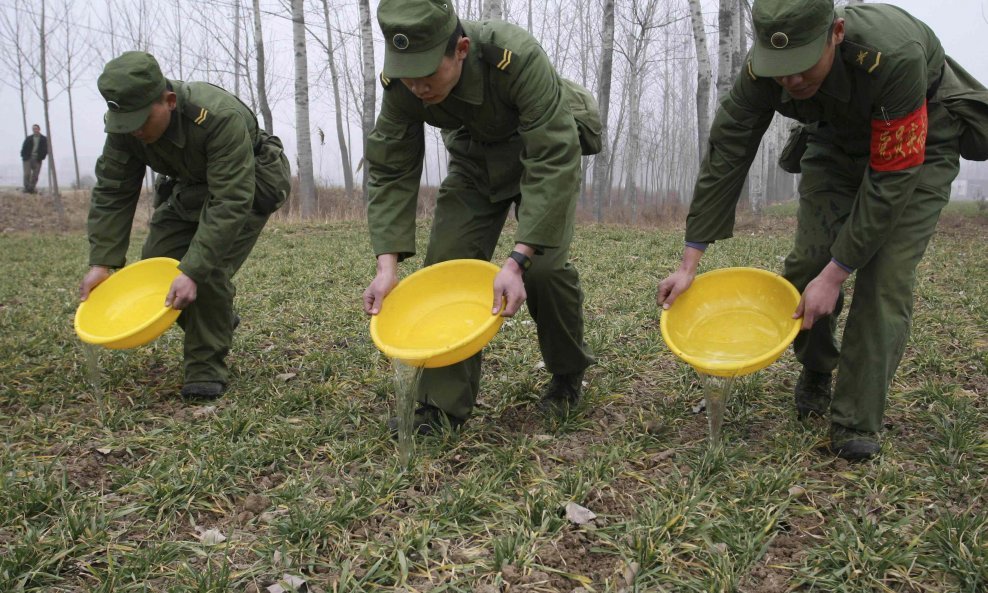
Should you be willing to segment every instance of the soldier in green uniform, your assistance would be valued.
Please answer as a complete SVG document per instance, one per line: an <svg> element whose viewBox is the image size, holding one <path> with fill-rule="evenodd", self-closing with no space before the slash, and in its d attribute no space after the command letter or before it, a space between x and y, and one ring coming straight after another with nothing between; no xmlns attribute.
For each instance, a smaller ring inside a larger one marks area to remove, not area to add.
<svg viewBox="0 0 988 593"><path fill-rule="evenodd" d="M776 111L806 124L787 161L802 173L794 247L785 262L784 274L803 294L794 317L803 317L802 330L793 346L803 368L794 391L798 416L831 414L830 450L847 459L865 459L877 454L887 392L909 336L916 269L949 196L951 182L958 173L959 156L983 160L988 156L988 110L985 89L946 55L937 37L927 26L894 5L862 4L835 9L832 0L756 0L752 9L755 43L729 95L722 101L711 130L707 155L702 164L686 225L686 246L681 267L658 285L657 303L666 308L691 284L704 249L709 243L732 236L735 208L746 175L764 133ZM835 338L836 321L843 304L843 283L854 274L854 294L840 345Z"/></svg>
<svg viewBox="0 0 988 593"><path fill-rule="evenodd" d="M165 305L183 310L178 320L185 332L183 397L215 398L224 392L229 376L225 361L237 320L232 309L235 292L231 279L250 253L271 213L285 201L290 187L290 169L279 139L259 129L255 115L238 98L213 84L165 79L153 55L129 51L107 63L96 83L109 108L105 116L106 142L95 169L97 182L92 192L88 225L90 248L90 269L81 282L80 298L85 301L91 290L124 265L133 219L147 166L158 173L152 219L141 257L169 257L180 260L180 273L171 286Z"/></svg>
<svg viewBox="0 0 988 593"><path fill-rule="evenodd" d="M386 89L379 116L366 148L369 179L368 219L372 245L377 258L377 274L364 294L364 312L374 315L387 305L386 296L395 285L397 263L415 253L415 212L425 149L424 123L441 128L449 159L449 171L438 192L434 219L424 265L460 258L491 260L511 206L515 204L518 223L513 252L498 256L504 262L492 286L492 313L512 317L525 301L536 323L541 354L552 378L542 395L541 409L562 414L579 398L585 369L594 361L584 341L583 294L577 272L568 258L581 175L580 156L599 151L600 124L595 102L585 89L561 78L536 40L524 30L502 21L460 22L449 0L382 0L377 14L387 47L381 80ZM469 416L479 391L480 354L464 362L443 368L425 370L420 381L415 427L425 434L441 423L459 424Z"/></svg>

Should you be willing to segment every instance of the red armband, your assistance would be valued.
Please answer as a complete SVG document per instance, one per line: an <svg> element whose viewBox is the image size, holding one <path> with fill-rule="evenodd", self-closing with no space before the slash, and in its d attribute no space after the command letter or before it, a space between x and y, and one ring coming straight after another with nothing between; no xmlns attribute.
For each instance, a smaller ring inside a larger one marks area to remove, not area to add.
<svg viewBox="0 0 988 593"><path fill-rule="evenodd" d="M871 129L870 167L877 171L897 171L920 165L925 161L925 150L928 127L927 105L925 99L922 106L910 114L894 120L878 119L872 120Z"/></svg>

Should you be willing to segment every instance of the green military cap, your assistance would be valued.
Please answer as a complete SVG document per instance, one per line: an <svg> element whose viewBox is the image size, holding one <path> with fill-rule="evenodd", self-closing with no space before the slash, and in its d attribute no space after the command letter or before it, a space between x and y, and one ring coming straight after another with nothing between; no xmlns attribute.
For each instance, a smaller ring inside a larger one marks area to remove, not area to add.
<svg viewBox="0 0 988 593"><path fill-rule="evenodd" d="M137 51L128 51L107 63L97 82L100 93L106 101L108 110L104 118L106 133L130 133L141 127L148 118L153 102L159 99L166 86L166 81L155 58L148 53Z"/></svg>
<svg viewBox="0 0 988 593"><path fill-rule="evenodd" d="M456 28L458 18L450 0L382 0L379 5L377 15L385 43L384 76L388 78L417 78L426 77L436 72L443 57L448 40Z"/></svg>
<svg viewBox="0 0 988 593"><path fill-rule="evenodd" d="M752 51L751 66L755 75L769 77L786 76L806 71L818 62L823 54L828 39L828 35L835 16L833 0L755 0L752 9L752 18L755 35L755 41Z"/></svg>

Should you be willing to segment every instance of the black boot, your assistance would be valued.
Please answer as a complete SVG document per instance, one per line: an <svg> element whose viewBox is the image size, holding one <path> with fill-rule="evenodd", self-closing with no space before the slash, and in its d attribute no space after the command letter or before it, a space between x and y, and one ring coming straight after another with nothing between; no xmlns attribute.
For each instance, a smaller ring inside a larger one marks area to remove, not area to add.
<svg viewBox="0 0 988 593"><path fill-rule="evenodd" d="M804 367L800 374L794 390L794 396L797 418L803 420L811 416L824 417L829 410L832 397L832 374L813 371Z"/></svg>
<svg viewBox="0 0 988 593"><path fill-rule="evenodd" d="M181 392L181 397L191 400L213 400L221 396L225 392L225 387L224 383L216 381L204 381L200 382L188 382L183 385Z"/></svg>
<svg viewBox="0 0 988 593"><path fill-rule="evenodd" d="M861 461L869 459L878 454L881 447L876 433L855 430L838 424L832 424L830 432L830 449L833 454L850 461Z"/></svg>
<svg viewBox="0 0 988 593"><path fill-rule="evenodd" d="M564 375L554 374L550 382L543 391L537 405L540 411L548 415L560 417L567 415L578 403L582 393L582 386L584 371Z"/></svg>

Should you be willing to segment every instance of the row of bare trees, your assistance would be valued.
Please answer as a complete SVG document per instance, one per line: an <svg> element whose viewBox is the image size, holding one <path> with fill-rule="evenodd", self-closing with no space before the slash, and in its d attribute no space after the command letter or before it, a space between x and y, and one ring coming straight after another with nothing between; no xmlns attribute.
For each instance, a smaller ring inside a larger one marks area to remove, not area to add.
<svg viewBox="0 0 988 593"><path fill-rule="evenodd" d="M207 80L231 90L255 109L267 130L294 139L298 181L295 206L302 217L318 215L316 171L334 171L320 182L341 184L346 200L360 202L367 182L361 159L378 103L373 8L367 0L93 0L84 5L75 0L7 0L10 5L0 13L0 63L7 72L0 80L18 94L26 134L28 100L41 100L51 147L60 149L65 144L55 143L48 115L53 101L67 101L76 185L81 185L76 143L73 91L80 84L93 85L103 63L123 51L134 48L154 53L166 71L186 80ZM585 160L581 205L598 219L634 218L688 201L703 152L716 100L728 92L750 44L750 0L459 0L456 8L462 19L504 19L529 30L541 43L562 74L586 86L597 96L605 126L605 150ZM766 202L791 197L793 178L777 171L774 161L785 131L779 122L770 131L750 176L750 203L756 209ZM436 185L445 173L446 157L438 131L429 130L424 183ZM57 196L55 158L49 158L52 186ZM295 111L293 123L271 115L289 113ZM707 40L717 37L716 56Z"/></svg>

